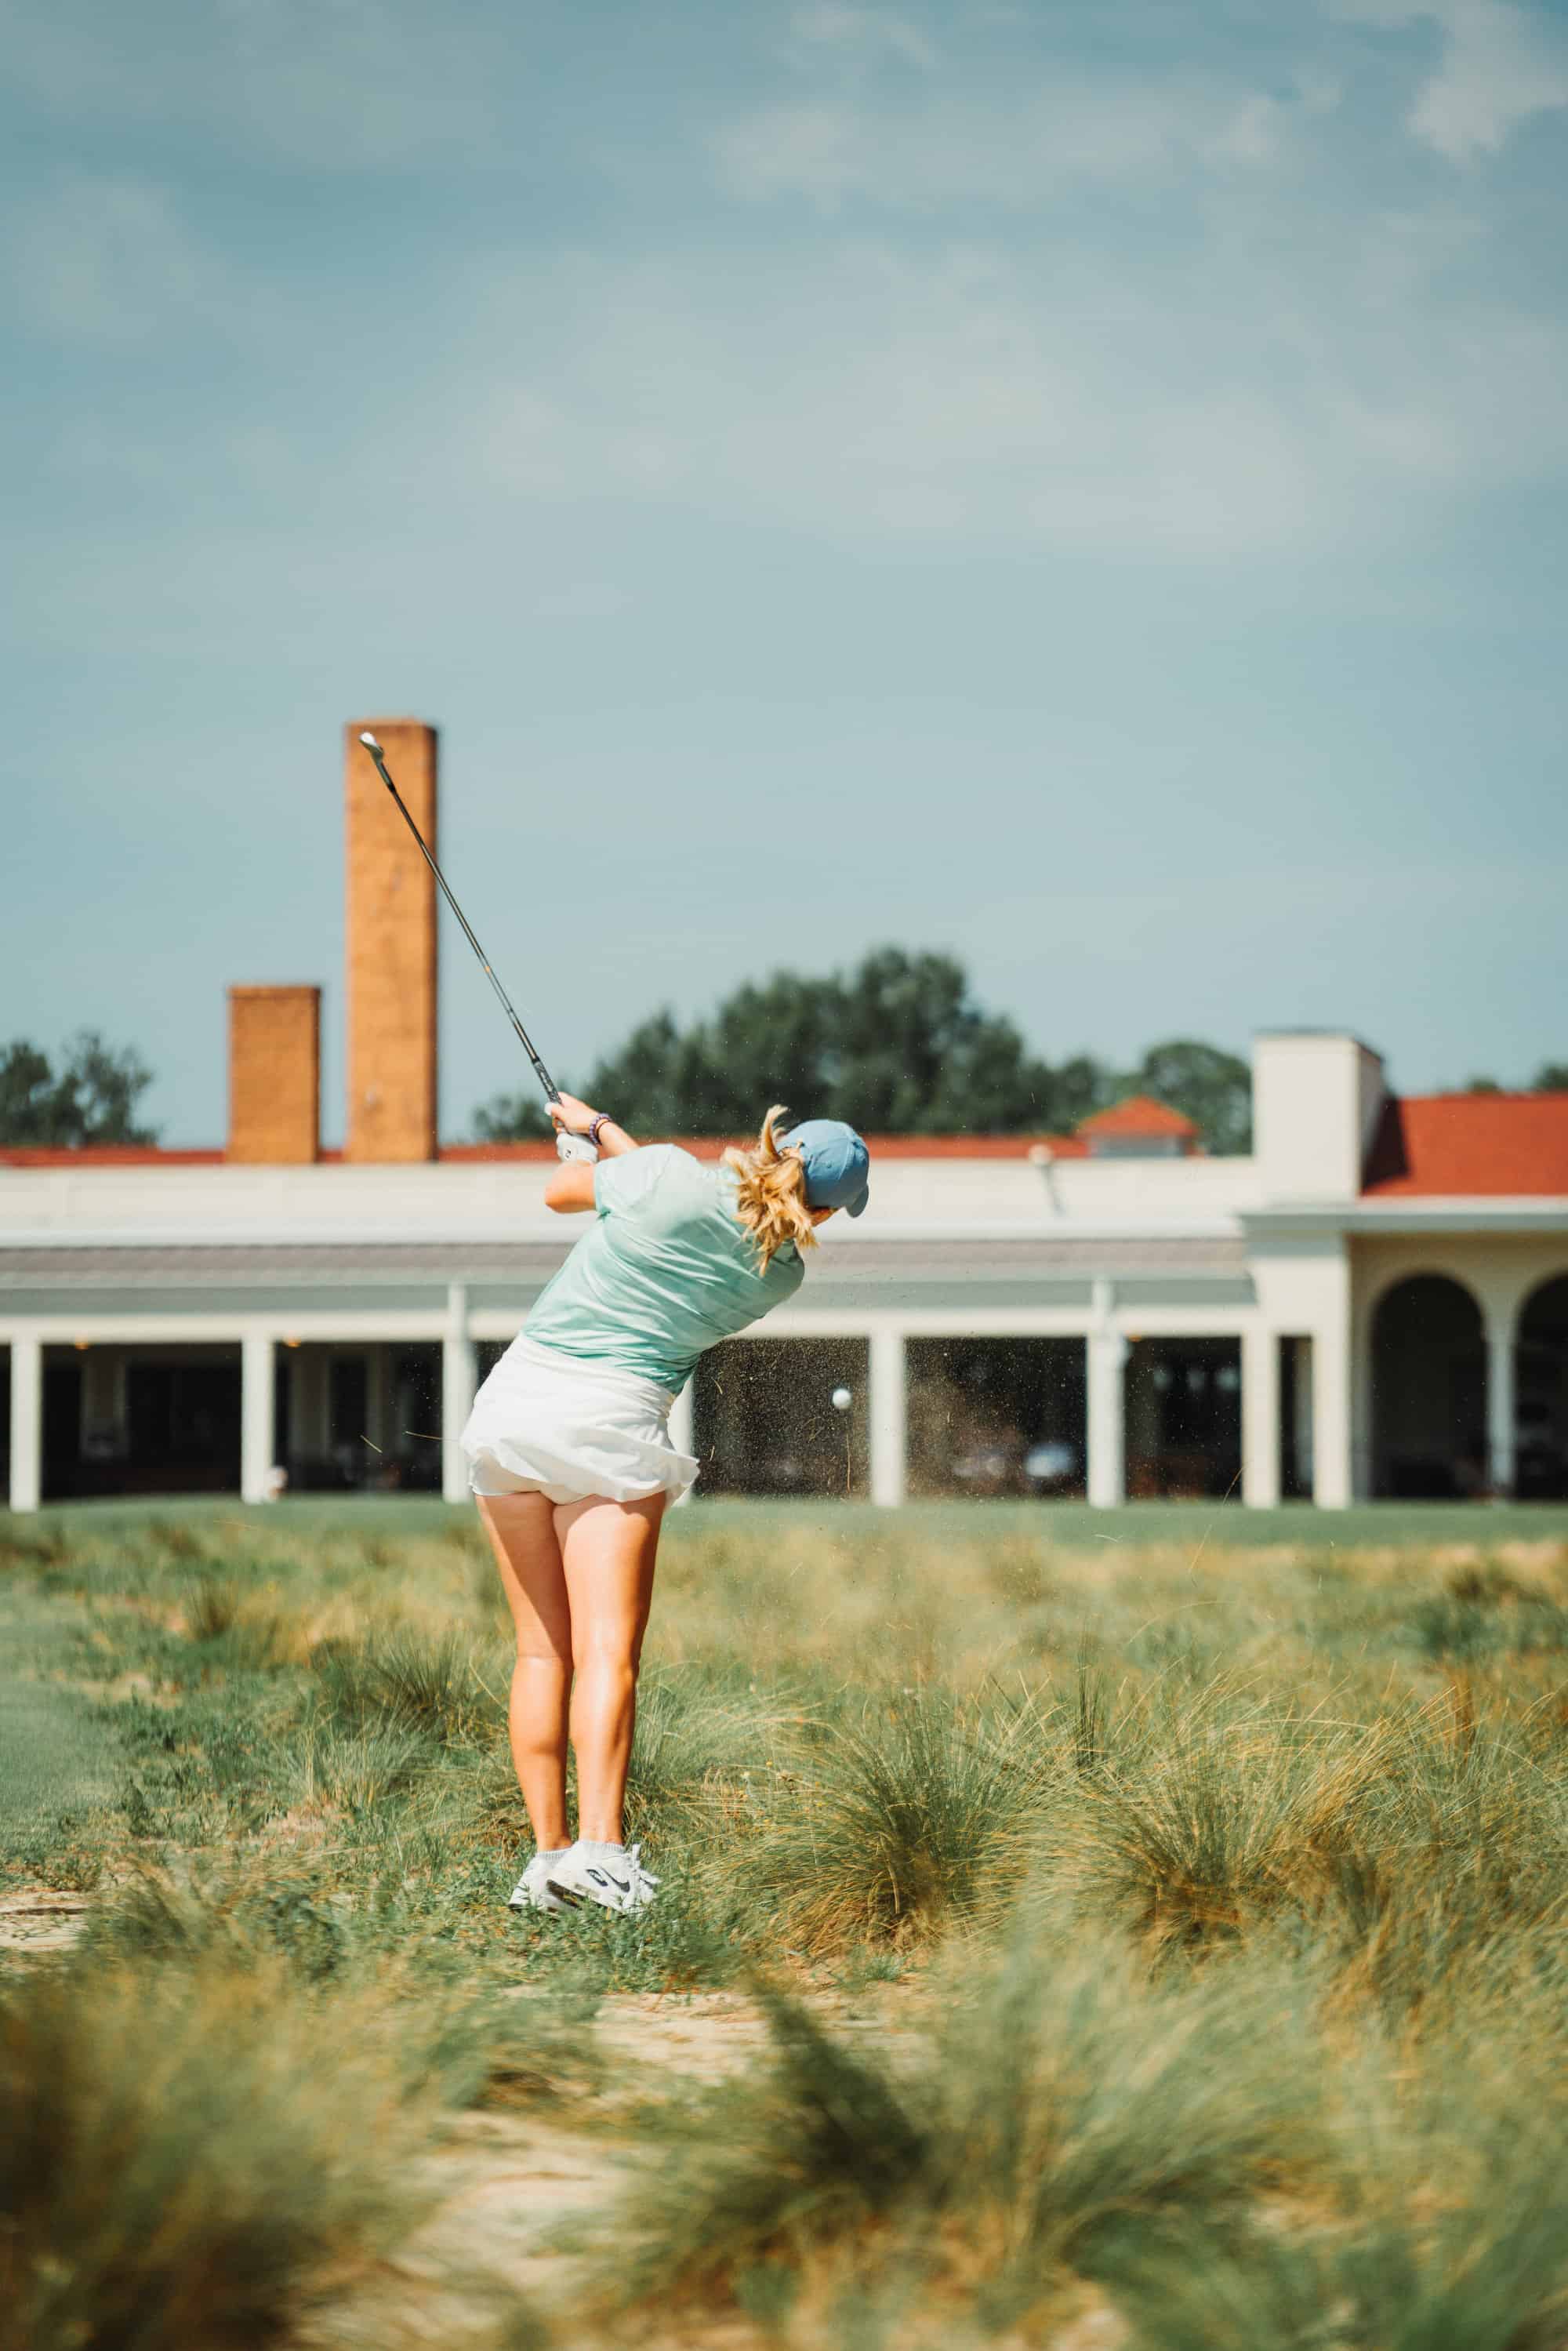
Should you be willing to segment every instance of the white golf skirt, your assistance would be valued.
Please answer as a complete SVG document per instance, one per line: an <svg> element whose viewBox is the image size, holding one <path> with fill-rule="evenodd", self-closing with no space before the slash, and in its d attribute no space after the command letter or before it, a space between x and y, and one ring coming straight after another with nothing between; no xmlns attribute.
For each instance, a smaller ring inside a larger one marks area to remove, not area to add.
<svg viewBox="0 0 1568 2351"><path fill-rule="evenodd" d="M566 1355L519 1335L482 1384L460 1442L468 1459L471 1489L486 1497L538 1490L558 1504L597 1496L627 1502L662 1492L677 1499L695 1482L699 1463L674 1450L668 1437L668 1419L674 1397L656 1383L609 1365Z"/></svg>

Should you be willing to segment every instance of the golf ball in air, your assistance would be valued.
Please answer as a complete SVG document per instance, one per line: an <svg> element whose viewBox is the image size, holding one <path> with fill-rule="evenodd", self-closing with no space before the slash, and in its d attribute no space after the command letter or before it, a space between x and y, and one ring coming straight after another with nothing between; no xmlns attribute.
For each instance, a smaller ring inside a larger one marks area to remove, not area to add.
<svg viewBox="0 0 1568 2351"><path fill-rule="evenodd" d="M852 1392L848 1387L839 1386L832 1392L831 1402L834 1408L841 1413L849 1410L852 1401Z"/></svg>

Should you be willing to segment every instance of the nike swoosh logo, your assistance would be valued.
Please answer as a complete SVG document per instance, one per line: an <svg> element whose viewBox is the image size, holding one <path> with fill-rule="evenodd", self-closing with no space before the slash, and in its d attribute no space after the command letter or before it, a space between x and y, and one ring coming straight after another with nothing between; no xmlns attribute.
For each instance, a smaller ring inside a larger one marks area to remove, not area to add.
<svg viewBox="0 0 1568 2351"><path fill-rule="evenodd" d="M616 1879L611 1872L591 1868L589 1874L601 1885L611 1885L623 1892L630 1891L630 1882Z"/></svg>

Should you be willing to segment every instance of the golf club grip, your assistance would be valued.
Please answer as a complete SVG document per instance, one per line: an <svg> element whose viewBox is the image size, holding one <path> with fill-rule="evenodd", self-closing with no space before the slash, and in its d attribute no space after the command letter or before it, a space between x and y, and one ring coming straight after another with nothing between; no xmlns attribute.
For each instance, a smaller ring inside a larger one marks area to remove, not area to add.
<svg viewBox="0 0 1568 2351"><path fill-rule="evenodd" d="M562 1162L579 1162L596 1165L599 1155L597 1151L587 1136L560 1130L556 1134L556 1145L558 1156Z"/></svg>

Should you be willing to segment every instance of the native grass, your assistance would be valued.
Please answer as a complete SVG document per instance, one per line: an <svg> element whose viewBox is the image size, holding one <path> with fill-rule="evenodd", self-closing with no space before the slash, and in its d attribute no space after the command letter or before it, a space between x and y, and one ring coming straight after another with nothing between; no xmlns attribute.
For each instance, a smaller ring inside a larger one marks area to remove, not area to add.
<svg viewBox="0 0 1568 2351"><path fill-rule="evenodd" d="M1472 1520L1456 1541L1209 1541L1202 1515L1159 1541L1031 1513L691 1510L670 1526L645 1673L630 1827L664 1878L662 1902L641 1919L513 1917L503 1900L528 1845L504 1740L507 1632L477 1531L460 1516L169 1509L0 1524L0 2351L303 2345L1020 2345L1531 2351L1568 2337L1568 1541Z"/></svg>

